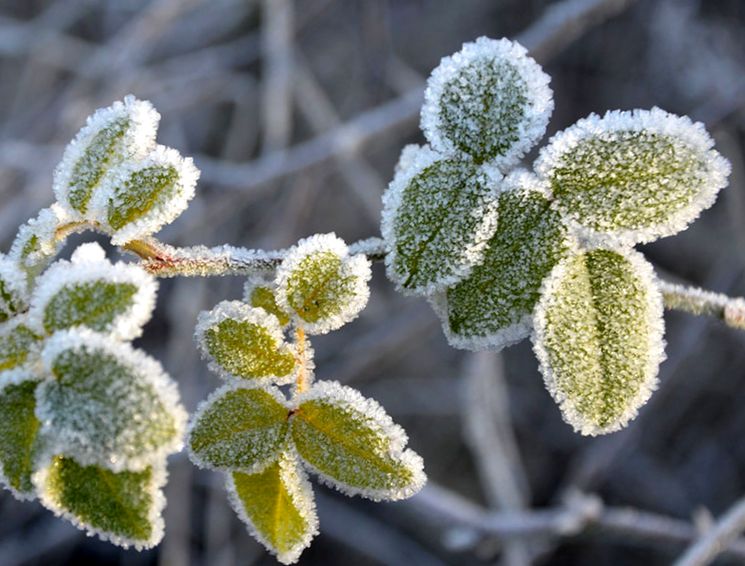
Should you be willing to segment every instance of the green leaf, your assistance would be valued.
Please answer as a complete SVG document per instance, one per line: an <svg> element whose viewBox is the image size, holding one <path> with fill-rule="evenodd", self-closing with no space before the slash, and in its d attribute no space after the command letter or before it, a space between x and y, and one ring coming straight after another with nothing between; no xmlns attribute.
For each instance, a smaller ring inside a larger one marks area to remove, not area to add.
<svg viewBox="0 0 745 566"><path fill-rule="evenodd" d="M469 277L435 297L433 303L442 320L448 340L452 346L471 350L498 349L508 346L528 336L532 327L532 311L539 298L541 284L557 262L567 254L572 244L560 216L535 178L525 173L515 173L506 179L504 188L499 197L499 221L497 231L488 243L483 262L474 268Z"/></svg>
<svg viewBox="0 0 745 566"><path fill-rule="evenodd" d="M348 495L360 495L376 500L396 500L409 497L421 489L425 481L421 458L406 447L407 438L403 430L392 421L379 404L363 397L357 391L334 382L317 382L311 390L300 398L297 409L291 418L291 433L300 457L325 481Z"/></svg>
<svg viewBox="0 0 745 566"><path fill-rule="evenodd" d="M279 307L276 298L275 290L269 285L257 284L249 280L246 286L245 293L246 299L249 304L254 307L263 309L267 312L276 316L281 326L286 327L290 322L290 316Z"/></svg>
<svg viewBox="0 0 745 566"><path fill-rule="evenodd" d="M139 336L143 325L149 318L154 307L155 295L157 286L153 278L137 265L121 263L111 264L98 244L82 244L72 255L71 262L57 261L39 278L31 300L32 306L29 315L29 324L40 332L51 334L56 331L80 326L84 326L101 333L111 334L115 338L127 340Z"/></svg>
<svg viewBox="0 0 745 566"><path fill-rule="evenodd" d="M295 321L310 334L322 334L339 328L356 317L366 304L369 297L368 281L371 275L369 262L363 255L349 256L347 245L333 234L311 236L302 240L288 252L277 271L277 300L281 309L294 314Z"/></svg>
<svg viewBox="0 0 745 566"><path fill-rule="evenodd" d="M62 239L58 237L57 230L60 225L70 222L66 212L59 204L55 203L51 207L40 210L36 217L29 220L19 228L8 256L28 273L30 277L34 277L44 270L53 256L58 252L62 244Z"/></svg>
<svg viewBox="0 0 745 566"><path fill-rule="evenodd" d="M128 471L116 472L97 466L83 466L68 456L58 455L53 457L48 466L35 475L34 479L41 501L46 507L68 519L79 528L122 547L133 546L138 549L151 548L159 542L163 533L161 513L164 499L160 490L165 478L165 471L149 466L140 471Z"/></svg>
<svg viewBox="0 0 745 566"><path fill-rule="evenodd" d="M427 295L456 283L466 277L474 265L480 263L486 243L497 227L497 188L502 176L495 171L487 172L469 162L444 158L424 147L410 166L398 172L385 194L381 230L389 251L386 257L387 275L405 293Z"/></svg>
<svg viewBox="0 0 745 566"><path fill-rule="evenodd" d="M232 505L236 512L247 525L252 535L258 540L284 564L295 563L318 531L318 525L313 494L304 472L298 464L296 456L291 453L285 453L275 462L260 472L253 474L235 472L229 475L227 485Z"/></svg>
<svg viewBox="0 0 745 566"><path fill-rule="evenodd" d="M662 301L651 266L638 253L631 250L618 251L601 248L574 254L558 264L544 284L541 299L536 307L534 346L548 390L560 405L564 419L582 434L603 434L623 427L646 401L656 385L656 378L659 364L664 357Z"/></svg>
<svg viewBox="0 0 745 566"><path fill-rule="evenodd" d="M681 231L705 209L712 205L719 190L727 184L730 164L712 149L713 142L701 125L692 123L689 118L674 116L654 107L651 111L609 112L602 118L592 115L555 136L542 152L536 164L536 171L548 181L562 211L577 224L599 234L608 234L632 243L649 241Z"/></svg>
<svg viewBox="0 0 745 566"><path fill-rule="evenodd" d="M27 360L29 354L38 343L40 338L26 326L22 324L18 324L4 328L0 332L0 371L10 370L24 364Z"/></svg>
<svg viewBox="0 0 745 566"><path fill-rule="evenodd" d="M252 471L260 468L277 456L287 438L289 410L283 403L283 397L277 389L237 388L227 386L213 393L199 408L194 416L188 435L188 444L192 461L198 465L214 469Z"/></svg>
<svg viewBox="0 0 745 566"><path fill-rule="evenodd" d="M0 323L6 322L11 318L24 311L27 307L28 298L27 287L27 279L26 275L18 266L15 261L0 254Z"/></svg>
<svg viewBox="0 0 745 566"><path fill-rule="evenodd" d="M204 356L210 360L210 368L225 377L234 377L246 379L288 383L292 381L296 364L295 356L290 346L286 344L276 317L261 309L255 308L237 301L222 301L212 311L200 313L195 336Z"/></svg>
<svg viewBox="0 0 745 566"><path fill-rule="evenodd" d="M150 103L127 96L122 103L118 101L108 108L100 109L91 117L66 149L62 160L55 171L54 182L54 190L59 202L65 204L71 211L83 216L88 215L92 198L110 170L126 159L137 159L142 157L153 147L159 116Z"/></svg>
<svg viewBox="0 0 745 566"><path fill-rule="evenodd" d="M43 382L37 392L37 414L63 451L82 464L99 464L116 471L141 466L155 458L180 450L186 415L180 403L176 387L157 362L126 344L120 344L87 330L60 331L47 341L42 355L46 368L54 378Z"/></svg>
<svg viewBox="0 0 745 566"><path fill-rule="evenodd" d="M428 82L422 114L422 128L433 149L446 154L461 152L471 156L478 163L490 161L504 169L515 163L543 134L553 108L552 92L548 86L549 78L520 44L505 39L495 40L482 37L473 42L465 44L460 52L445 58L433 72Z"/></svg>
<svg viewBox="0 0 745 566"><path fill-rule="evenodd" d="M0 436L0 468L3 482L18 496L22 498L34 497L31 476L34 470L34 462L37 452L40 423L35 414L35 391L39 381L32 376L24 374L11 378L5 373L0 385Z"/></svg>

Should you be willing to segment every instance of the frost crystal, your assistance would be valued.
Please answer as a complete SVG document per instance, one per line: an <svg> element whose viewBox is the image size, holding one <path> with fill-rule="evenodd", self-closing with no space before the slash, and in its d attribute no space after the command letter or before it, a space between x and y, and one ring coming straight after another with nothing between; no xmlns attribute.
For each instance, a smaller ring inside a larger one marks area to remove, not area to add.
<svg viewBox="0 0 745 566"><path fill-rule="evenodd" d="M33 355L38 353L38 342L40 338L26 326L26 317L21 316L13 319L4 324L0 328L0 372L13 369L26 363L29 358L33 358Z"/></svg>
<svg viewBox="0 0 745 566"><path fill-rule="evenodd" d="M536 172L548 181L562 211L577 224L600 236L607 234L629 243L646 242L681 231L705 209L712 205L719 190L725 186L730 169L728 162L712 149L713 141L701 123L693 123L689 118L676 116L654 107L651 111L609 112L602 118L593 114L554 136L542 151L535 165Z"/></svg>
<svg viewBox="0 0 745 566"><path fill-rule="evenodd" d="M460 52L444 58L429 79L421 115L421 127L433 148L445 154L461 153L470 156L478 163L489 162L504 170L516 163L544 133L553 107L552 93L548 85L550 80L522 46L506 39L497 40L481 37L474 42L465 44Z"/></svg>
<svg viewBox="0 0 745 566"><path fill-rule="evenodd" d="M382 234L387 246L386 264L388 276L405 293L427 295L460 281L482 260L484 248L497 226L497 192L502 175L494 169L477 167L472 162L444 158L428 148L422 148L413 156L408 158L409 164L394 177L383 198Z"/></svg>
<svg viewBox="0 0 745 566"><path fill-rule="evenodd" d="M350 256L346 244L333 233L313 236L302 240L287 253L276 274L277 302L281 309L292 314L296 324L310 334L323 334L339 328L357 317L366 304L369 297L368 281L371 277L370 262L362 255Z"/></svg>
<svg viewBox="0 0 745 566"><path fill-rule="evenodd" d="M5 322L26 308L28 300L28 283L26 274L18 267L17 263L7 256L0 254L0 323Z"/></svg>
<svg viewBox="0 0 745 566"><path fill-rule="evenodd" d="M199 173L191 158L184 158L175 150L158 145L146 158L132 162L126 162L110 171L102 181L100 190L96 192L90 204L92 217L110 230L112 234L111 240L114 245L122 245L132 240L153 234L176 218L185 210L194 194Z"/></svg>
<svg viewBox="0 0 745 566"><path fill-rule="evenodd" d="M127 344L113 342L106 336L82 329L56 332L46 343L42 354L43 368L55 378L43 382L37 390L37 415L45 430L56 438L56 445L82 465L101 465L116 472L128 469L138 469L157 459L181 449L187 414L181 405L176 385L163 371L158 362Z"/></svg>
<svg viewBox="0 0 745 566"><path fill-rule="evenodd" d="M62 260L56 262L39 278L31 300L31 308L29 314L29 325L39 332L48 333L75 326L84 325L98 332L111 334L116 339L129 340L139 336L143 326L150 317L154 307L157 285L154 278L138 266L120 262L113 264L106 260L103 249L96 243L81 245L73 254L70 262Z"/></svg>
<svg viewBox="0 0 745 566"><path fill-rule="evenodd" d="M291 321L290 316L279 307L276 300L276 289L273 281L266 277L259 275L248 278L244 286L244 300L253 307L260 308L275 316L283 328L287 326Z"/></svg>
<svg viewBox="0 0 745 566"><path fill-rule="evenodd" d="M23 267L33 272L37 272L44 268L49 260L57 254L63 243L57 240L56 231L58 227L70 221L67 213L59 204L55 203L49 208L42 209L35 218L31 219L25 224L20 227L11 247L9 257L13 259Z"/></svg>
<svg viewBox="0 0 745 566"><path fill-rule="evenodd" d="M448 341L454 347L476 350L490 348L499 350L528 336L532 327L532 313L544 278L573 245L559 214L552 205L544 184L525 171L516 171L506 178L499 196L499 219L497 231L488 242L482 263L474 268L468 278L431 298L434 308L441 318Z"/></svg>
<svg viewBox="0 0 745 566"><path fill-rule="evenodd" d="M658 366L664 358L664 342L663 303L652 268L641 255L631 249L596 249L575 253L557 265L544 283L540 300L535 310L533 343L548 390L560 406L564 419L582 434L595 435L618 430L634 417L656 387Z"/></svg>
<svg viewBox="0 0 745 566"><path fill-rule="evenodd" d="M137 100L130 95L108 107L96 111L65 150L62 160L55 170L53 188L58 201L72 217L78 219L86 217L90 201L109 169L128 159L139 159L145 156L153 147L160 116L149 102Z"/></svg>
<svg viewBox="0 0 745 566"><path fill-rule="evenodd" d="M238 301L222 301L212 311L200 313L195 333L195 338L202 352L203 357L208 360L210 369L225 378L239 378L284 384L292 381L296 364L294 355L290 347L286 344L277 317L261 308L254 308Z"/></svg>

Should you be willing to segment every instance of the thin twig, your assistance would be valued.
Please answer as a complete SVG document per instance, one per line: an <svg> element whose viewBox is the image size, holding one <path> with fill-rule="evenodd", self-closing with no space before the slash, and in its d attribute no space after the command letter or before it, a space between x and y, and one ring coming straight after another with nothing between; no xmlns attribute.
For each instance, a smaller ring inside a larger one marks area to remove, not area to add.
<svg viewBox="0 0 745 566"><path fill-rule="evenodd" d="M674 565L679 566L704 566L712 562L717 556L728 548L731 544L745 529L745 497L736 503L707 534L690 547L686 551Z"/></svg>

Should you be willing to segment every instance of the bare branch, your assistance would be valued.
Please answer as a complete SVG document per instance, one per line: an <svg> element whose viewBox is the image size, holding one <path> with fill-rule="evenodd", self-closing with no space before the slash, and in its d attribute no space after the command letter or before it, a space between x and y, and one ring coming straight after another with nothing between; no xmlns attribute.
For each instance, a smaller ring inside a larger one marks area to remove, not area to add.
<svg viewBox="0 0 745 566"><path fill-rule="evenodd" d="M674 565L678 566L704 566L710 563L730 546L745 529L745 497L736 503L707 534L690 547L686 551Z"/></svg>

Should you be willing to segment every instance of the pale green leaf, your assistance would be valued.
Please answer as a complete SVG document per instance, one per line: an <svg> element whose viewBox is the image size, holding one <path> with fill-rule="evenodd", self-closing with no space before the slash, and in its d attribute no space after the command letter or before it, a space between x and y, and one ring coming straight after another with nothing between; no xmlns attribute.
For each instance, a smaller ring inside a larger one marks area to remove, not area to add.
<svg viewBox="0 0 745 566"><path fill-rule="evenodd" d="M347 245L332 233L305 238L289 250L277 271L277 301L281 309L292 314L296 323L311 334L322 334L339 328L356 317L366 304L369 297L368 281L371 275L369 261L362 255L349 256Z"/></svg>
<svg viewBox="0 0 745 566"><path fill-rule="evenodd" d="M0 323L4 323L27 308L28 301L27 276L21 269L16 262L9 258L0 254Z"/></svg>
<svg viewBox="0 0 745 566"><path fill-rule="evenodd" d="M553 267L569 250L572 244L560 216L539 184L533 176L518 171L507 178L499 199L499 219L497 231L488 243L483 262L474 268L468 278L434 297L433 303L442 320L447 337L452 346L471 350L498 349L508 346L528 336L532 327L532 311L539 297L541 284Z"/></svg>
<svg viewBox="0 0 745 566"><path fill-rule="evenodd" d="M564 419L582 434L602 434L619 429L635 416L639 407L644 404L655 387L659 363L663 358L663 305L651 266L638 253L631 250L618 251L600 248L576 253L559 263L544 284L540 301L536 307L534 345L547 387L561 408Z"/></svg>
<svg viewBox="0 0 745 566"><path fill-rule="evenodd" d="M276 316L281 326L284 327L290 323L290 316L286 313L277 305L275 292L270 285L254 285L247 294L247 299L251 306L264 309L267 312Z"/></svg>
<svg viewBox="0 0 745 566"><path fill-rule="evenodd" d="M611 235L629 242L646 242L681 231L705 209L712 205L719 190L726 185L730 168L728 162L712 149L713 141L700 123L694 124L689 118L674 116L654 107L651 111L609 112L602 118L592 115L555 136L542 152L536 164L536 171L549 182L557 203L567 217L594 233Z"/></svg>
<svg viewBox="0 0 745 566"><path fill-rule="evenodd" d="M128 471L116 472L97 466L84 466L67 456L57 455L33 477L42 504L56 513L68 519L79 528L122 547L133 546L138 549L150 548L159 543L163 533L163 522L160 515L164 504L164 499L161 489L165 479L165 471L158 466L148 466L140 471Z"/></svg>
<svg viewBox="0 0 745 566"><path fill-rule="evenodd" d="M482 259L485 246L497 227L497 190L502 176L496 171L487 171L469 162L441 157L430 149L422 148L409 166L398 173L385 193L381 229L388 251L386 262L388 276L403 292L426 295L462 280Z"/></svg>
<svg viewBox="0 0 745 566"><path fill-rule="evenodd" d="M204 356L210 361L210 368L225 377L234 377L257 381L270 381L280 383L288 383L292 381L296 365L295 355L289 345L285 343L277 318L263 309L253 307L237 301L222 301L212 311L200 313L195 335Z"/></svg>
<svg viewBox="0 0 745 566"><path fill-rule="evenodd" d="M304 472L297 462L297 458L292 452L282 454L278 460L259 472L254 474L235 472L228 476L227 487L232 505L236 512L248 527L252 535L258 540L284 564L295 563L318 531L318 525L313 494Z"/></svg>
<svg viewBox="0 0 745 566"><path fill-rule="evenodd" d="M35 391L39 381L33 375L24 373L11 376L11 372L7 372L0 379L0 450L0 474L4 483L17 495L22 498L34 497L31 479L38 448L38 437L40 423L35 414Z"/></svg>
<svg viewBox="0 0 745 566"><path fill-rule="evenodd" d="M357 391L334 382L323 381L317 383L299 399L297 409L291 417L291 433L300 456L322 479L338 489L350 495L360 495L376 500L395 500L409 497L421 489L425 481L421 458L406 447L407 438L403 430L392 421L379 404L363 397Z"/></svg>
<svg viewBox="0 0 745 566"><path fill-rule="evenodd" d="M435 150L448 154L457 151L470 155L477 162L491 161L503 169L515 163L543 134L553 108L552 92L548 86L549 78L520 44L505 39L495 40L482 37L473 42L464 44L462 50L452 56L444 58L429 79L422 111L422 128L428 140Z"/></svg>
<svg viewBox="0 0 745 566"><path fill-rule="evenodd" d="M104 336L81 329L59 332L47 341L42 355L45 366L54 378L40 384L37 394L37 414L63 451L83 464L99 464L116 471L133 468L181 449L186 415L180 403L177 388L156 361L126 344L115 343Z"/></svg>
<svg viewBox="0 0 745 566"><path fill-rule="evenodd" d="M193 418L188 435L188 444L192 461L198 465L214 469L252 471L257 470L276 457L287 439L289 410L284 404L282 394L277 389L248 388L227 386L213 393L199 408Z"/></svg>
<svg viewBox="0 0 745 566"><path fill-rule="evenodd" d="M12 323L8 323L8 325L0 330L0 372L13 369L26 363L29 355L39 343L40 338L26 326L21 323L16 324Z"/></svg>

